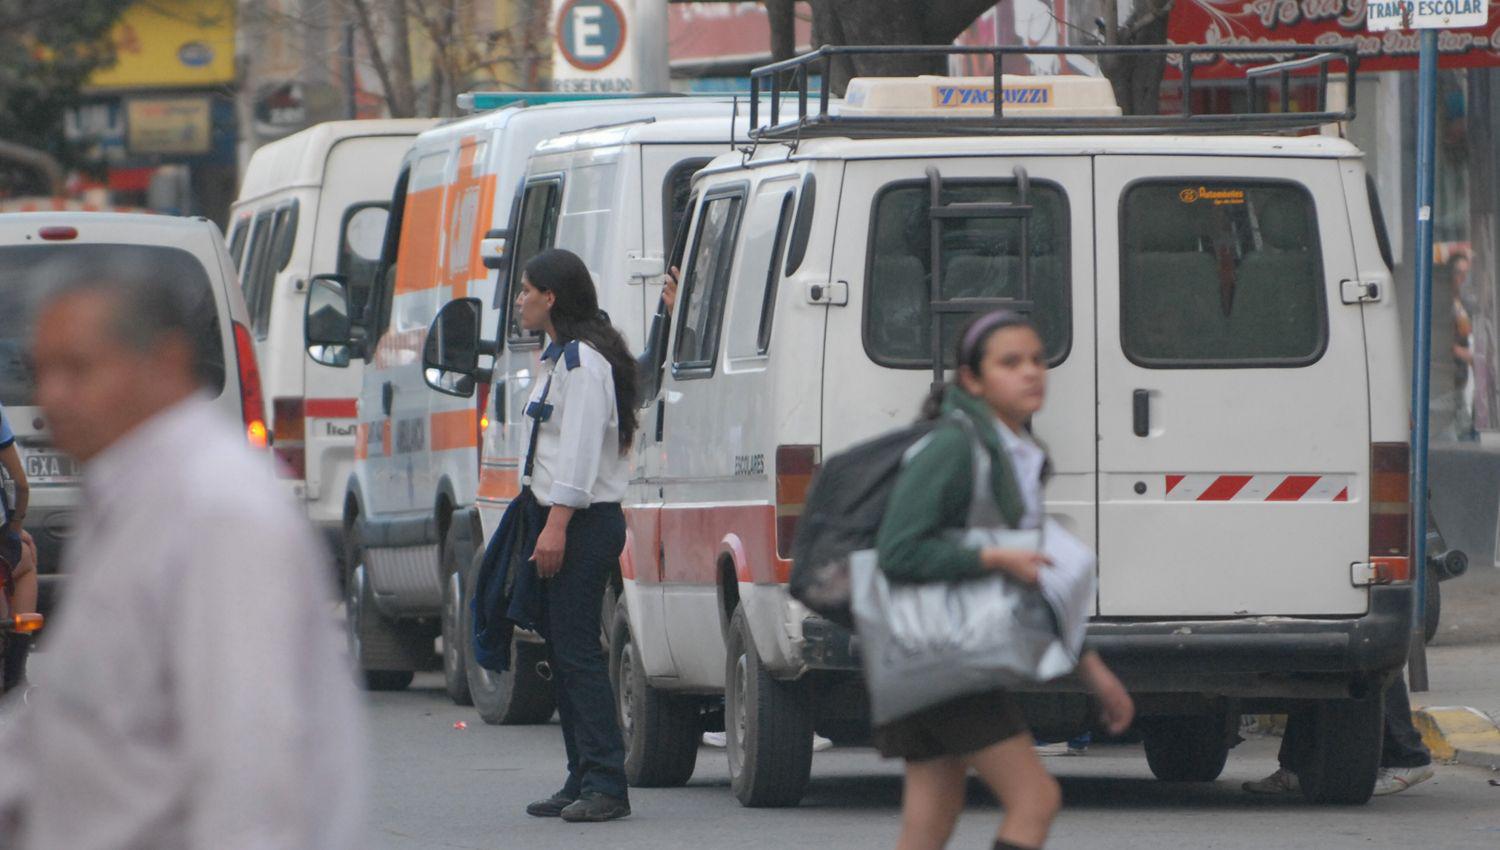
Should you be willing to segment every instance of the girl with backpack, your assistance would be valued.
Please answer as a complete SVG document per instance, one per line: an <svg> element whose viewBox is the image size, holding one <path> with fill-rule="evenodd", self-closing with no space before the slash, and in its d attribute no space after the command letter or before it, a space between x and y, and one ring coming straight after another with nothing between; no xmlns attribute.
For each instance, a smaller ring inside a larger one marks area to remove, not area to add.
<svg viewBox="0 0 1500 850"><path fill-rule="evenodd" d="M929 418L966 417L972 428L958 421L939 425L907 461L897 479L877 539L879 566L890 580L902 582L953 582L999 572L1020 583L1035 586L1050 563L1042 553L1015 549L967 547L959 540L974 492L972 439L978 439L989 457L994 501L1012 529L1037 529L1043 523L1042 482L1047 456L1028 431L1030 420L1044 405L1047 372L1045 347L1034 325L1017 313L998 311L976 318L960 335L956 349L956 382L935 387L924 411ZM999 798L1005 813L993 847L997 850L1030 850L1042 847L1061 804L1061 789L1039 760L1018 703L1010 693L1002 689L960 697L875 728L875 744L884 756L906 760L902 831L897 850L935 850L946 845L964 805L966 775L972 768ZM1129 695L1095 652L1085 652L1076 671L1099 704L1105 729L1116 735L1130 726L1135 709Z"/></svg>

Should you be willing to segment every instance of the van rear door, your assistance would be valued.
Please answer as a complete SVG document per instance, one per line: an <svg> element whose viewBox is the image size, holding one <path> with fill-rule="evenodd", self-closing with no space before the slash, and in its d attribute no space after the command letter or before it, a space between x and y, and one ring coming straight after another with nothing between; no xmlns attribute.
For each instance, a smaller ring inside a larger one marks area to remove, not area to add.
<svg viewBox="0 0 1500 850"><path fill-rule="evenodd" d="M1350 565L1368 559L1369 382L1359 308L1341 305L1340 280L1357 278L1337 160L1277 157L1103 156L1097 158L1100 615L1123 617L1192 617L1263 615L1353 615L1367 610L1367 592L1351 584Z"/></svg>
<svg viewBox="0 0 1500 850"><path fill-rule="evenodd" d="M1051 365L1047 404L1034 423L1036 435L1047 445L1054 471L1047 488L1047 512L1086 540L1094 539L1095 459L1093 189L1089 157L994 156L914 160L851 161L846 165L832 267L848 285L848 306L829 308L823 367L823 456L915 420L932 380L932 297L955 303L960 311L946 317L940 346L949 358L956 334L975 313L995 308L995 303L963 305L963 299L1030 299L1032 316L1042 332ZM939 286L929 290L935 267L931 226L933 179L939 180ZM1029 205L1029 222L1012 214ZM1023 294L1023 265L1030 276Z"/></svg>

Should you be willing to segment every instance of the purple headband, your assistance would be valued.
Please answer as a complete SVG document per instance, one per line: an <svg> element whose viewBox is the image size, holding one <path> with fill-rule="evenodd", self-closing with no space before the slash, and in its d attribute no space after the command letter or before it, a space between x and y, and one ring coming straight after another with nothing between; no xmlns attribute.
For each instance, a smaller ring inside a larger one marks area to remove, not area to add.
<svg viewBox="0 0 1500 850"><path fill-rule="evenodd" d="M977 345L992 332L1005 327L1014 326L1027 323L1025 318L1012 310L997 310L983 316L971 325L962 340L962 352L965 356L960 360L967 361Z"/></svg>

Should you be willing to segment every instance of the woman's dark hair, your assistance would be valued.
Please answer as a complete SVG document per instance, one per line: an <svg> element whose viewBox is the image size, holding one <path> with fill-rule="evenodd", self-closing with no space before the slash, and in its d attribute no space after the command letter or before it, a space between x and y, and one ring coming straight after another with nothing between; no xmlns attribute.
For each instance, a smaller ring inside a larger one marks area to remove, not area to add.
<svg viewBox="0 0 1500 850"><path fill-rule="evenodd" d="M619 424L619 450L623 455L630 447L637 429L636 407L638 391L637 363L622 335L599 308L596 289L585 263L575 253L562 249L550 249L533 256L524 267L525 278L536 290L552 293L555 298L550 317L558 338L554 342L563 344L575 340L588 344L604 356L611 365Z"/></svg>
<svg viewBox="0 0 1500 850"><path fill-rule="evenodd" d="M966 367L974 374L978 375L988 340L999 331L1016 327L1027 328L1039 333L1035 325L1023 314L1009 310L997 310L976 317L966 324L955 341L953 360L955 368ZM922 419L937 419L941 414L942 404L949 382L938 382L933 384L922 410Z"/></svg>

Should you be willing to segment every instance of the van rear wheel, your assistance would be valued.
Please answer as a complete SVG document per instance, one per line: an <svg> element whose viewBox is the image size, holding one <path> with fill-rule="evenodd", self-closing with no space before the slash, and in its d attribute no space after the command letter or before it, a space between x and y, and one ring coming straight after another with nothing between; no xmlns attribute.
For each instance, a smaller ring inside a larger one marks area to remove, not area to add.
<svg viewBox="0 0 1500 850"><path fill-rule="evenodd" d="M626 747L625 771L628 784L637 787L675 787L685 785L694 773L703 726L699 703L692 698L662 691L649 685L630 627L625 604L615 606L610 638L610 675L617 701L617 716Z"/></svg>
<svg viewBox="0 0 1500 850"><path fill-rule="evenodd" d="M1226 764L1229 751L1235 741L1238 714L1225 710L1204 715L1155 718L1141 722L1140 727L1148 764L1157 780L1169 782L1212 782L1220 776Z"/></svg>
<svg viewBox="0 0 1500 850"><path fill-rule="evenodd" d="M731 620L726 673L726 736L731 784L736 797L746 807L787 807L799 805L810 778L814 723L810 694L806 681L784 681L773 678L760 661L743 607L737 607Z"/></svg>
<svg viewBox="0 0 1500 850"><path fill-rule="evenodd" d="M1372 695L1361 699L1341 699L1322 701L1313 709L1313 752L1298 777L1303 796L1310 802L1324 804L1360 805L1368 801L1374 789L1382 747L1383 719L1383 691L1374 687Z"/></svg>
<svg viewBox="0 0 1500 850"><path fill-rule="evenodd" d="M510 669L504 672L491 671L479 665L472 652L465 652L465 672L473 705L484 722L491 725L532 725L549 722L555 710L555 694L552 682L538 671L538 665L546 660L545 644L528 642L513 638L510 647ZM459 602L459 632L467 642L473 635L472 613L470 605L483 555L482 551L476 553L464 575L463 585L464 592Z"/></svg>

